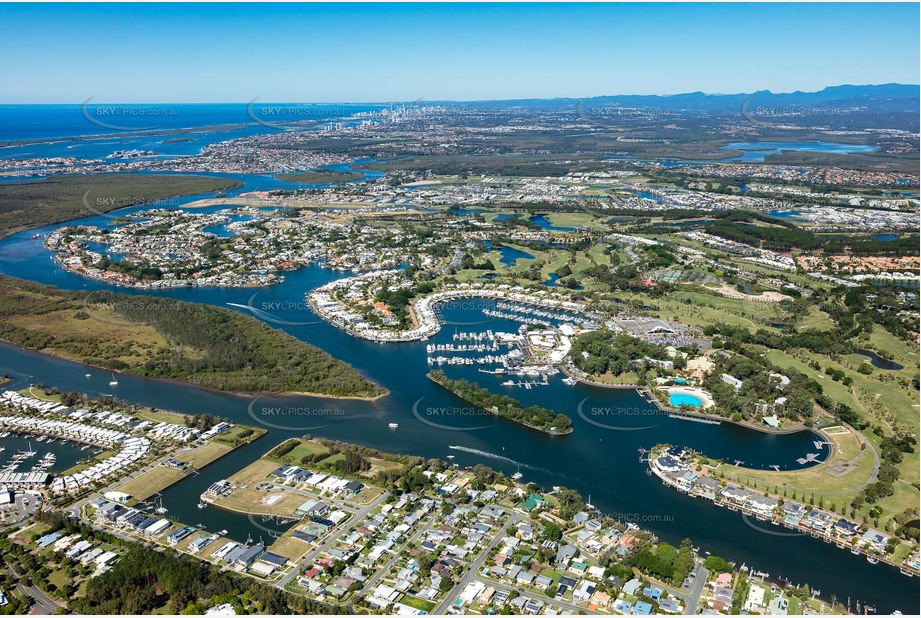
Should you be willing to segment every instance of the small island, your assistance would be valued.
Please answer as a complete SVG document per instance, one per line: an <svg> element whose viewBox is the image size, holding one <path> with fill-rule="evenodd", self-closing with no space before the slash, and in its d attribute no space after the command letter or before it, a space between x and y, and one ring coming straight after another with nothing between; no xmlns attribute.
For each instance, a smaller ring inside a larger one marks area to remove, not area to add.
<svg viewBox="0 0 921 618"><path fill-rule="evenodd" d="M458 380L450 379L443 371L434 370L426 374L428 378L447 389L464 400L496 415L552 435L568 434L573 431L571 418L567 416L539 406L522 407L521 403L509 396L493 394L487 389L463 379Z"/></svg>

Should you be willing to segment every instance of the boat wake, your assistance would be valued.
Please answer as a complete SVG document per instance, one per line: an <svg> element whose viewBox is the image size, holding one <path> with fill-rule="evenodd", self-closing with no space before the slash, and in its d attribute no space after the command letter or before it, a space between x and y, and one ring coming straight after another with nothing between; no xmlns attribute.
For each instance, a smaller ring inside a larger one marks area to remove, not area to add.
<svg viewBox="0 0 921 618"><path fill-rule="evenodd" d="M565 476L557 472L537 466L526 464L504 456L476 449L457 445L449 445L449 449L456 450L487 458L509 463L522 468L528 469L558 476Z"/></svg>
<svg viewBox="0 0 921 618"><path fill-rule="evenodd" d="M317 324L321 320L301 321L290 321L282 319L275 315L267 311L254 307L252 302L258 292L249 299L247 304L227 302L226 305L248 311L255 317L263 321L288 326L300 326Z"/></svg>

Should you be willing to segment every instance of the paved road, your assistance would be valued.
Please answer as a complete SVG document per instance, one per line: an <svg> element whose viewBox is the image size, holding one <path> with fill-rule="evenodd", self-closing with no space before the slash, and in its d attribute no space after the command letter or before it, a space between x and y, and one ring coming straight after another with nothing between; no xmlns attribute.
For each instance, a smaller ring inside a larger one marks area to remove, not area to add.
<svg viewBox="0 0 921 618"><path fill-rule="evenodd" d="M683 614L688 615L696 614L696 610L709 573L703 566L701 561L697 561L692 572L696 574L695 582L691 590L673 587L658 580L653 580L653 585L659 588L663 588L668 592L681 599L686 607Z"/></svg>
<svg viewBox="0 0 921 618"><path fill-rule="evenodd" d="M16 587L20 594L27 598L32 598L35 602L31 612L47 615L55 614L59 608L64 607L56 601L52 599L35 586L25 586L19 577L9 565L6 565L7 570L16 580Z"/></svg>
<svg viewBox="0 0 921 618"><path fill-rule="evenodd" d="M441 615L445 614L447 610L467 584L475 580L479 571L482 567L491 550L497 546L506 535L506 530L508 526L516 524L524 518L517 513L511 512L511 519L506 523L501 525L488 546L482 550L478 557L474 560L457 583L433 611L433 615Z"/></svg>
<svg viewBox="0 0 921 618"><path fill-rule="evenodd" d="M335 532L320 546L304 558L293 568L274 584L278 588L284 589L287 584L298 575L304 567L312 565L319 554L329 548L343 536L359 525L369 513L379 506L389 495L389 492L385 492L372 502L358 511L347 526Z"/></svg>
<svg viewBox="0 0 921 618"><path fill-rule="evenodd" d="M414 542L429 530L441 514L437 511L433 511L428 517L429 521L407 540L399 549L393 550L393 555L386 565L380 569L370 578L366 582L360 591L359 596L367 594L378 581L389 571L401 556L401 553L405 547Z"/></svg>
<svg viewBox="0 0 921 618"><path fill-rule="evenodd" d="M503 590L509 592L515 592L519 595L529 599L538 601L545 604L550 603L554 605L571 611L575 614L598 614L598 612L592 611L566 601L549 597L537 592L520 588L490 579L477 577L485 583L498 590Z"/></svg>
<svg viewBox="0 0 921 618"><path fill-rule="evenodd" d="M703 567L703 564L698 562L695 566L694 572L696 576L694 585L689 593L684 595L679 595L685 603L685 614L692 615L696 614L698 605L709 574L708 570Z"/></svg>

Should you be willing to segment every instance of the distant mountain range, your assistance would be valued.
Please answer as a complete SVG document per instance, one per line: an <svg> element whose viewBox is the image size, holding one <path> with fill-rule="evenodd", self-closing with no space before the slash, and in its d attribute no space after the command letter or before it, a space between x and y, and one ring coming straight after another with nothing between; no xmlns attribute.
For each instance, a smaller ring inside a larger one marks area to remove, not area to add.
<svg viewBox="0 0 921 618"><path fill-rule="evenodd" d="M669 95L613 95L585 98L526 99L461 103L455 105L484 108L513 106L551 108L562 107L572 107L583 101L586 106L615 106L627 108L639 108L719 112L728 111L737 112L746 101L749 109L760 107L782 108L807 107L834 108L842 109L865 106L877 111L909 111L918 112L921 101L921 85L889 83L878 85L843 85L827 87L817 92L774 93L768 90L749 93L727 94L709 94L697 92Z"/></svg>

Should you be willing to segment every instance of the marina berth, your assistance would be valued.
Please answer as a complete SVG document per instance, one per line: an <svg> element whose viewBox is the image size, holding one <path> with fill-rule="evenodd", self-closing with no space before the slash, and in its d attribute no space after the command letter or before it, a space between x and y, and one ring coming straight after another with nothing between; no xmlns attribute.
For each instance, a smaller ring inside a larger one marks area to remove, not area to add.
<svg viewBox="0 0 921 618"><path fill-rule="evenodd" d="M377 271L334 281L307 293L306 298L311 307L319 316L333 325L357 337L378 342L394 342L413 341L429 339L441 330L441 321L438 310L439 305L455 300L474 298L481 298L499 301L496 308L512 309L514 304L527 306L527 316L489 309L482 310L487 315L510 317L537 325L548 324L550 319L563 320L575 324L600 322L601 318L589 312L584 304L568 300L564 295L527 292L524 288L505 285L496 287L475 286L461 284L453 288L440 290L413 302L412 309L418 323L418 327L407 330L390 330L372 325L354 310L338 299L339 293L380 280L401 276L398 270ZM533 318L534 314L546 319Z"/></svg>
<svg viewBox="0 0 921 618"><path fill-rule="evenodd" d="M119 448L116 454L76 474L57 477L50 483L50 489L54 492L74 491L90 485L124 469L128 465L143 458L147 453L151 444L149 439L130 435L122 432L66 421L39 419L28 417L0 417L0 427L8 428L18 432L46 435L61 437L78 442L109 448Z"/></svg>

